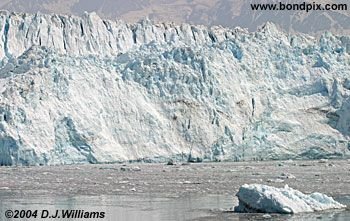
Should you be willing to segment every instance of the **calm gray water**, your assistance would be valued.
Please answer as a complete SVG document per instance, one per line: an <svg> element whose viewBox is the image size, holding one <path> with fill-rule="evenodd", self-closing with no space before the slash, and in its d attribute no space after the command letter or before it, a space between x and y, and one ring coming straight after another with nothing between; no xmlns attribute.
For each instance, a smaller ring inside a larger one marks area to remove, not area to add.
<svg viewBox="0 0 350 221"><path fill-rule="evenodd" d="M233 196L223 195L193 196L174 198L158 198L151 195L139 196L87 196L65 197L32 197L12 198L9 196L2 196L0 204L0 219L5 221L10 220L107 220L116 221L120 220L131 221L139 220L148 221L162 220L166 221L199 220L245 220L249 219L254 220L260 219L267 220L271 219L260 214L237 214L232 212L228 212L235 202ZM350 221L350 210L343 210L341 211L334 211L322 213L304 214L296 215L292 216L288 215L272 215L273 220L325 220ZM87 212L105 212L104 218L98 219L39 219L44 210L54 215L56 211L67 210L73 210L71 209ZM10 209L11 211L18 210L38 210L38 219L7 219L4 212ZM350 206L350 196L343 196L336 199L346 205Z"/></svg>

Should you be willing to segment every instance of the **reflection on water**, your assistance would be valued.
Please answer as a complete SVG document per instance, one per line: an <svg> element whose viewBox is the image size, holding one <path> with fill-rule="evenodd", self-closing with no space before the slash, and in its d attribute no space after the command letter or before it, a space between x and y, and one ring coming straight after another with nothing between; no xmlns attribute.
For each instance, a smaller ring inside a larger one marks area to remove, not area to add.
<svg viewBox="0 0 350 221"><path fill-rule="evenodd" d="M38 210L38 218L44 209L55 215L56 211L69 210L78 210L86 212L105 212L105 218L93 220L124 220L128 221L139 220L149 221L160 220L178 221L187 220L233 220L264 219L263 214L238 214L226 211L234 205L234 197L225 195L210 195L208 196L192 196L177 198L159 198L152 196L90 196L64 197L12 198L8 196L2 196L0 204L0 220L10 220L5 218L5 211L9 209L14 210ZM291 216L283 215L271 215L276 220L329 220L346 221L350 220L350 210L344 210L342 211L335 211L323 213L303 214ZM346 205L350 205L350 197L342 197L336 199ZM78 220L76 219L60 219L53 220Z"/></svg>
<svg viewBox="0 0 350 221"><path fill-rule="evenodd" d="M0 202L0 218L9 209L16 210L28 209L35 210L47 210L54 214L56 210L63 210L67 209L82 210L92 212L105 212L106 216L104 220L142 220L146 221L163 220L181 220L192 219L203 216L210 215L210 210L221 207L226 208L232 207L232 197L222 196L191 197L179 198L158 198L151 196L78 196L80 197L59 198L61 197L51 198L30 198L12 199L7 197Z"/></svg>

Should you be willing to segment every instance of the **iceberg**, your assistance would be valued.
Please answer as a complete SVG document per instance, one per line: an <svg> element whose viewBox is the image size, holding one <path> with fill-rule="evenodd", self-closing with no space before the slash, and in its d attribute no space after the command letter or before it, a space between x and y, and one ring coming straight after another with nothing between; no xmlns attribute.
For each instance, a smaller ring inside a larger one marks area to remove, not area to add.
<svg viewBox="0 0 350 221"><path fill-rule="evenodd" d="M333 209L342 209L347 207L341 204L333 199L333 198L321 193L313 193L308 195L289 187L287 185L283 188L279 188L258 184L252 184L250 185L246 184L241 187L236 195L239 200L239 205L234 208L234 212L251 213L275 213L290 214L306 212L314 212Z"/></svg>

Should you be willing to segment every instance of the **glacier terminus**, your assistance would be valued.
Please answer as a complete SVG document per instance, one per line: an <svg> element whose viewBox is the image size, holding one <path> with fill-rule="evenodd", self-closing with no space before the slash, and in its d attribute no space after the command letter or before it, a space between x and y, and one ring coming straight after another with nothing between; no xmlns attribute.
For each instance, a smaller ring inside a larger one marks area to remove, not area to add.
<svg viewBox="0 0 350 221"><path fill-rule="evenodd" d="M318 38L304 34L288 34L271 23L267 23L256 32L250 32L240 28L231 29L217 26L207 27L198 25L165 23L156 24L146 19L131 25L122 21L103 20L95 13L86 13L82 17L63 15L13 13L0 11L0 165L46 165L88 163L108 163L130 161L163 162L168 159L185 160L192 158L214 161L231 160L229 161L340 158L349 158L350 151L350 36L337 36L327 32Z"/></svg>

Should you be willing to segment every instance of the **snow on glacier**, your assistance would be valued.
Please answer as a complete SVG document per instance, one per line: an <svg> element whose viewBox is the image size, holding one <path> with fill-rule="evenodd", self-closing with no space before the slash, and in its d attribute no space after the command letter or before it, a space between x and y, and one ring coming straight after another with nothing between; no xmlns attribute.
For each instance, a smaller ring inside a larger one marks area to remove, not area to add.
<svg viewBox="0 0 350 221"><path fill-rule="evenodd" d="M340 37L327 32L318 39L306 35L285 33L269 22L257 32L250 33L243 29L167 24L153 24L149 19L133 24L117 21L102 20L94 13L80 17L57 15L4 13L0 11L0 24L2 36L0 40L0 163L7 165L22 164L26 165L117 162L130 160L163 161L169 158L187 160L189 156L212 160L246 160L336 158L349 157L350 142L349 83L350 79L349 36Z"/></svg>
<svg viewBox="0 0 350 221"><path fill-rule="evenodd" d="M250 185L246 184L241 187L236 195L239 200L239 205L234 208L234 211L246 213L273 213L292 214L306 212L314 212L333 209L342 209L347 207L341 204L330 197L321 193L314 193L307 195L286 185L284 188L279 188L258 184L252 184Z"/></svg>

